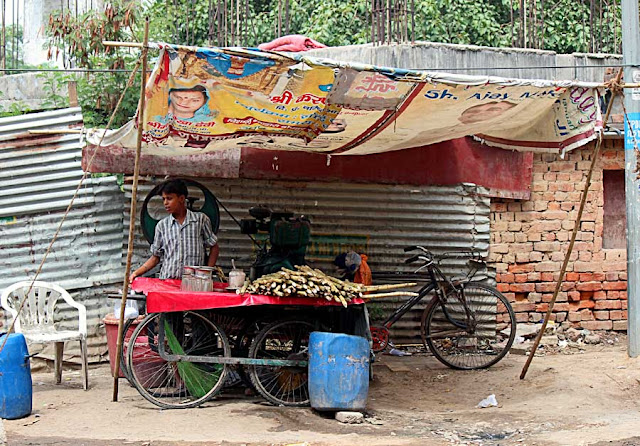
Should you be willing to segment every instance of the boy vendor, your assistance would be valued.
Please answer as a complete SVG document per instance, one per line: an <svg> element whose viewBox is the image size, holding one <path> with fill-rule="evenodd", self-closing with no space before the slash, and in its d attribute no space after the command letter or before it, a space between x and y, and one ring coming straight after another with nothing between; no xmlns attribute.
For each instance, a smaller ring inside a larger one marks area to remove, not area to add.
<svg viewBox="0 0 640 446"><path fill-rule="evenodd" d="M188 195L188 190L184 181L177 179L165 181L160 190L165 209L170 215L161 220L156 226L154 240L151 246L151 257L139 268L131 274L130 281L152 269L162 260L162 264L159 276L160 279L181 279L183 266L187 265L200 266L205 262L205 247L210 247L210 252L206 261L206 266L214 266L218 258L219 250L209 217L203 213L190 211L186 206L186 199Z"/></svg>

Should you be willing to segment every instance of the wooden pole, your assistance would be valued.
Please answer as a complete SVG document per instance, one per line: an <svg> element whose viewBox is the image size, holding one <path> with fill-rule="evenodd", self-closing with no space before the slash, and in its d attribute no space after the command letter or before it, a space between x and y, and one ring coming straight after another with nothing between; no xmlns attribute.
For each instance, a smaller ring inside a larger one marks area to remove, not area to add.
<svg viewBox="0 0 640 446"><path fill-rule="evenodd" d="M76 107L79 105L78 100L77 89L77 85L76 81L69 81L67 84L68 88L69 104L70 107Z"/></svg>
<svg viewBox="0 0 640 446"><path fill-rule="evenodd" d="M592 157L590 168L584 186L581 202L575 222L570 243L567 251L565 257L552 299L549 303L548 309L539 332L531 349L529 356L521 373L520 379L524 379L544 333L553 310L554 305L561 287L568 264L573 248L577 233L579 229L586 200L591 181L593 170L598 157L602 141L602 135L600 134L596 143ZM609 102L603 122L605 127L611 112L613 103L619 92L614 90L610 101ZM622 74L622 68L620 68L615 80L615 84L619 84Z"/></svg>
<svg viewBox="0 0 640 446"><path fill-rule="evenodd" d="M138 128L135 159L134 172L130 210L130 221L128 241L128 247L119 319L117 347L117 352L115 360L113 388L113 402L118 401L118 383L120 367L120 361L123 339L123 331L125 308L129 287L129 281L134 241L134 232L136 213L138 180L139 176L143 126L144 126L145 90L147 67L148 40L149 24L149 18L147 17L145 23L144 36L144 40L142 48L142 59L141 90L139 103L138 120Z"/></svg>

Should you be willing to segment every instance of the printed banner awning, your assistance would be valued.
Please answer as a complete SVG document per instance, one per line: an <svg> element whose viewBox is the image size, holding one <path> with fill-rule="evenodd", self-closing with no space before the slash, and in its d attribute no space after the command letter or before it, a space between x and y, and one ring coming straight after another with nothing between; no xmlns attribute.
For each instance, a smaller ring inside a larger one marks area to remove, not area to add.
<svg viewBox="0 0 640 446"><path fill-rule="evenodd" d="M423 146L471 135L490 145L508 149L561 153L578 147L593 139L602 128L598 84L581 82L511 79L486 76L470 76L395 69L317 59L300 54L293 55L238 48L194 48L154 43L162 51L147 84L143 135L143 153L164 156L190 155L226 149L247 147L289 151L304 151L334 155L363 155ZM133 121L119 130L107 133L103 145L119 144L125 148L135 148L136 130ZM103 131L91 131L88 136L89 143L97 145Z"/></svg>

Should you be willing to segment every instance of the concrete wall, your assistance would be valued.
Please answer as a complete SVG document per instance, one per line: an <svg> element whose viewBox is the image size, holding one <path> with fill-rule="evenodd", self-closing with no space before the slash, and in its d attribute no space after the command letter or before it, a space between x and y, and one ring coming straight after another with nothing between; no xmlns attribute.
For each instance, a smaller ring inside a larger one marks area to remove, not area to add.
<svg viewBox="0 0 640 446"><path fill-rule="evenodd" d="M593 151L593 143L582 149L574 151L564 161L550 154L534 154L532 191L530 200L523 201L491 199L491 235L490 258L496 271L497 286L513 304L519 322L539 322L547 311L572 233ZM619 202L619 197L613 197L604 191L603 173L609 171L622 171L624 167L623 140L604 140L603 150L596 164L580 228L568 267L567 273L552 314L552 320L566 325L593 330L627 330L627 281L626 249L603 246L603 234L617 229L605 225L617 224L615 208L612 216L605 214L605 198Z"/></svg>
<svg viewBox="0 0 640 446"><path fill-rule="evenodd" d="M0 112L11 110L12 105L21 109L35 110L39 110L43 108L43 102L46 96L43 90L44 78L38 77L37 73L28 73L24 74L20 74L0 76Z"/></svg>
<svg viewBox="0 0 640 446"><path fill-rule="evenodd" d="M327 58L349 62L357 62L396 68L427 70L437 70L461 74L478 75L490 75L504 77L591 81L602 82L605 67L622 63L622 56L606 54L588 54L578 53L567 55L559 55L551 51L514 48L496 48L467 45L448 44L427 42L417 42L413 44L404 44L375 46L371 44L347 46L313 50L308 52L310 56Z"/></svg>

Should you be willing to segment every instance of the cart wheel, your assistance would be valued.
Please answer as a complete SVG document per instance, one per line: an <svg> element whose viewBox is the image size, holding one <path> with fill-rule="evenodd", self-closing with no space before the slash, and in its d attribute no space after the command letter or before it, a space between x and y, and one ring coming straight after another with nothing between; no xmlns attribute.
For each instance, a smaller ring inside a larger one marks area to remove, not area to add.
<svg viewBox="0 0 640 446"><path fill-rule="evenodd" d="M249 354L250 358L264 359L308 360L309 335L314 330L314 326L307 321L295 320L286 320L273 323L266 326L257 334L252 343ZM308 367L294 367L268 366L250 366L250 378L256 390L270 402L276 405L295 406L305 406L309 404L308 378Z"/></svg>
<svg viewBox="0 0 640 446"><path fill-rule="evenodd" d="M134 385L142 396L153 404L163 408L185 408L196 407L209 399L219 391L225 382L227 370L226 365L193 361L169 362L160 357L158 347L158 329L163 326L165 330L164 348L167 353L210 357L221 356L230 357L229 343L225 334L218 326L198 313L186 312L184 313L171 313L164 315L152 314L146 317L137 327L131 337L127 351L129 371Z"/></svg>

